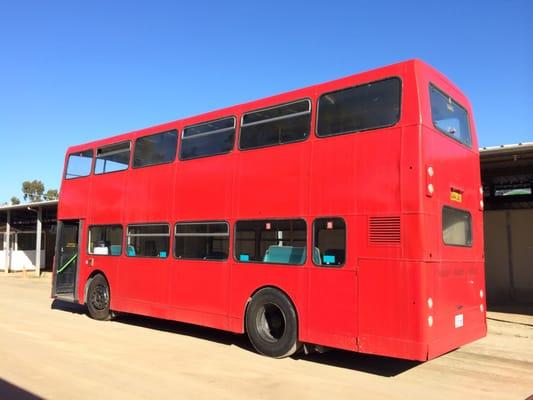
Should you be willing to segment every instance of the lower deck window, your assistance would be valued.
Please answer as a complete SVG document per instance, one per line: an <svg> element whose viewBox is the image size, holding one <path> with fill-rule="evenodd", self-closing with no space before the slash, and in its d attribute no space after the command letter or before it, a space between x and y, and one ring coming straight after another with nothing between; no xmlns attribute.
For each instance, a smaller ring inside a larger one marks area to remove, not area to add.
<svg viewBox="0 0 533 400"><path fill-rule="evenodd" d="M229 227L227 223L223 222L209 222L205 223L178 223L175 227L175 255L177 258L190 259L213 260L227 260L229 251Z"/></svg>
<svg viewBox="0 0 533 400"><path fill-rule="evenodd" d="M306 257L306 239L307 231L305 221L300 219L294 219L292 220L269 220L239 221L236 223L235 238L235 256L238 261L245 262L256 262L286 264L300 265L305 263Z"/></svg>
<svg viewBox="0 0 533 400"><path fill-rule="evenodd" d="M340 218L321 218L315 220L314 224L313 255L313 264L321 266L340 266L344 264L346 257L346 226L344 220Z"/></svg>
<svg viewBox="0 0 533 400"><path fill-rule="evenodd" d="M471 215L469 212L446 206L442 210L442 230L443 240L445 244L455 246L472 246L472 240Z"/></svg>
<svg viewBox="0 0 533 400"><path fill-rule="evenodd" d="M164 258L168 257L170 236L169 226L165 224L151 224L149 225L129 225L128 228L126 255L132 257L155 257Z"/></svg>
<svg viewBox="0 0 533 400"><path fill-rule="evenodd" d="M122 239L123 231L122 226L116 225L103 225L101 226L92 226L89 228L88 241L88 253L95 255L104 255L119 256L122 252Z"/></svg>

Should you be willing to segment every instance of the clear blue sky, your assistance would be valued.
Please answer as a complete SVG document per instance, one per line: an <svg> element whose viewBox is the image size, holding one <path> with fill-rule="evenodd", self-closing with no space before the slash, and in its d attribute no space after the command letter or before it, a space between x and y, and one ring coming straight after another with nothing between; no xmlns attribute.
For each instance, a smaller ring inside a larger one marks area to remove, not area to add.
<svg viewBox="0 0 533 400"><path fill-rule="evenodd" d="M480 144L484 146L533 140L533 1L386 1L220 2L144 1L1 1L0 10L0 203L14 195L21 197L21 181L40 178L48 188L58 188L66 146L117 134L298 88L411 58L423 59L444 73L465 92L473 104Z"/></svg>

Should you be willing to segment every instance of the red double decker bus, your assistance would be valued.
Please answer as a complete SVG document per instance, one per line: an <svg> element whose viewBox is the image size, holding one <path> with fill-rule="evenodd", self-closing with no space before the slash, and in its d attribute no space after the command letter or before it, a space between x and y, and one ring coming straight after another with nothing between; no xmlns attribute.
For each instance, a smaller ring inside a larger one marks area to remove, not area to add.
<svg viewBox="0 0 533 400"><path fill-rule="evenodd" d="M86 304L91 317L106 321L118 311L186 322L246 334L257 351L272 357L290 356L301 349L327 347L425 361L486 335L481 191L478 146L469 101L447 78L423 62L412 60L256 101L69 148L67 152L58 211L58 235L52 297Z"/></svg>

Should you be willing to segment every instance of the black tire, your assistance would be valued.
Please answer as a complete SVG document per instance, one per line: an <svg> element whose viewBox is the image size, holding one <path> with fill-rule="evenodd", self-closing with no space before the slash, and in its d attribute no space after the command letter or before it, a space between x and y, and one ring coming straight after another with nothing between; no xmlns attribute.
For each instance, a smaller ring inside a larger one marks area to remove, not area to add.
<svg viewBox="0 0 533 400"><path fill-rule="evenodd" d="M258 353L275 358L281 358L291 356L301 349L301 345L298 339L298 324L296 312L290 300L281 292L273 288L265 288L258 291L252 298L248 306L245 318L246 330L250 341Z"/></svg>
<svg viewBox="0 0 533 400"><path fill-rule="evenodd" d="M113 314L110 310L110 291L108 283L105 277L100 274L96 274L91 280L87 292L87 299L86 301L89 314L94 320L110 320Z"/></svg>

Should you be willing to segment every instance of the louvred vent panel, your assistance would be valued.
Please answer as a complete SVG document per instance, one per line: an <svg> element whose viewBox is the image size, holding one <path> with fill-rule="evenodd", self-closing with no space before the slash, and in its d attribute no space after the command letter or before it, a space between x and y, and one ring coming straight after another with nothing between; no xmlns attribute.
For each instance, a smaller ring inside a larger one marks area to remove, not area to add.
<svg viewBox="0 0 533 400"><path fill-rule="evenodd" d="M378 216L369 218L369 241L373 244L400 244L400 216Z"/></svg>

